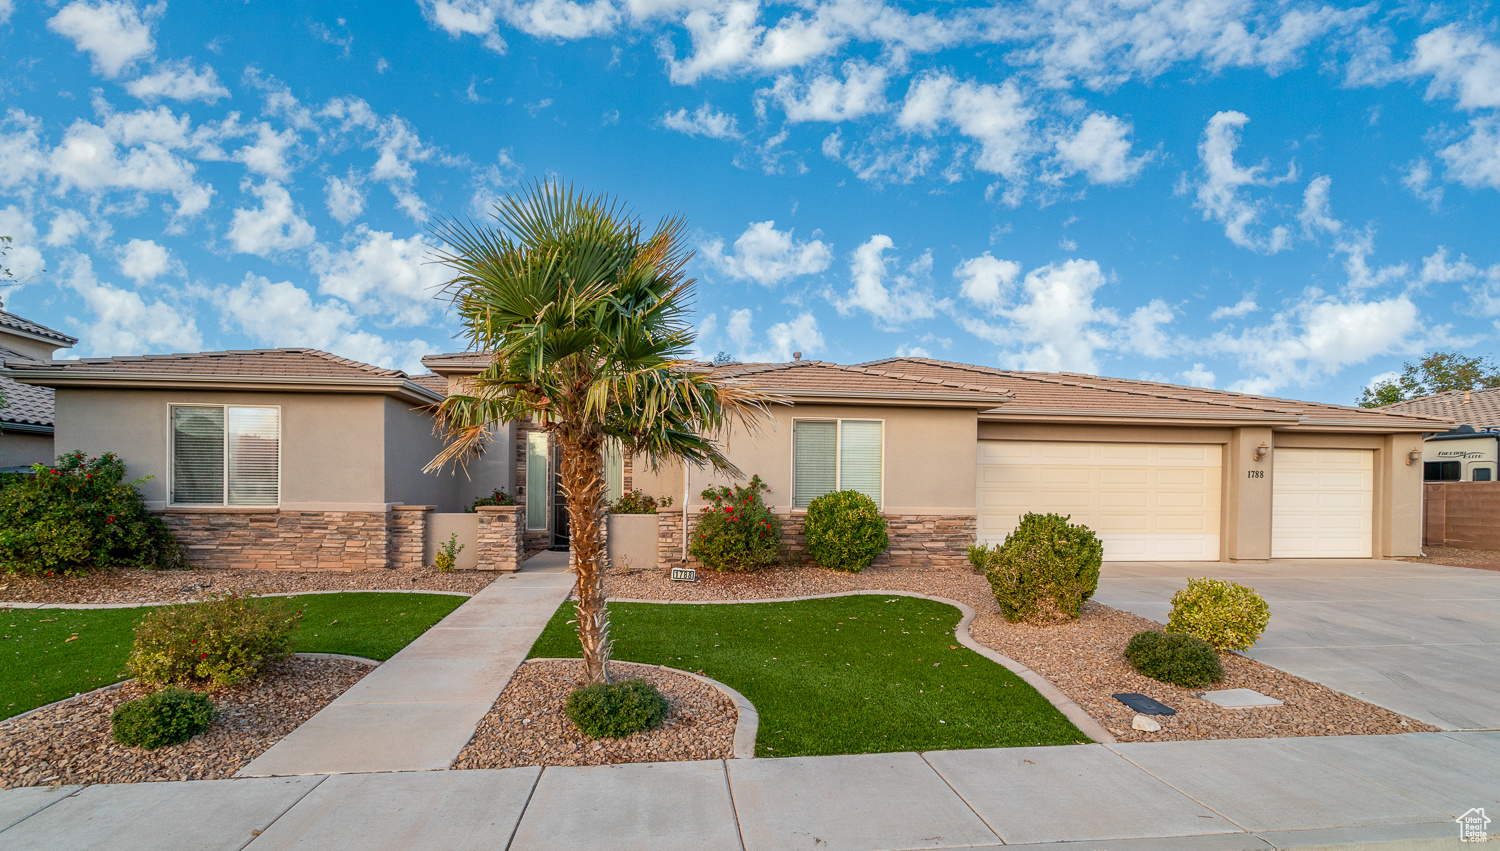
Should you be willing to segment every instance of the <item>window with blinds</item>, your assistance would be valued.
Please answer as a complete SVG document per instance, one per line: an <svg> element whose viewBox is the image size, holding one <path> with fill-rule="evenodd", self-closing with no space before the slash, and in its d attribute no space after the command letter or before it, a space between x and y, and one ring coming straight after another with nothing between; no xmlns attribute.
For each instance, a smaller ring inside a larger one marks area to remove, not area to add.
<svg viewBox="0 0 1500 851"><path fill-rule="evenodd" d="M549 492L548 479L548 435L544 432L534 431L527 434L526 477L526 529L531 530L547 530L547 504Z"/></svg>
<svg viewBox="0 0 1500 851"><path fill-rule="evenodd" d="M879 421L853 420L833 420L827 421L797 420L793 430L793 506L804 509L817 497L839 490L856 490L870 497L879 506L883 505L882 481L883 469L883 423Z"/></svg>
<svg viewBox="0 0 1500 851"><path fill-rule="evenodd" d="M623 448L618 440L611 439L605 442L603 454L603 461L606 490L606 500L611 503L620 499L624 490L624 463Z"/></svg>
<svg viewBox="0 0 1500 851"><path fill-rule="evenodd" d="M224 406L174 406L171 410L172 432L171 503L180 505L275 506L279 504L280 430L279 408Z"/></svg>

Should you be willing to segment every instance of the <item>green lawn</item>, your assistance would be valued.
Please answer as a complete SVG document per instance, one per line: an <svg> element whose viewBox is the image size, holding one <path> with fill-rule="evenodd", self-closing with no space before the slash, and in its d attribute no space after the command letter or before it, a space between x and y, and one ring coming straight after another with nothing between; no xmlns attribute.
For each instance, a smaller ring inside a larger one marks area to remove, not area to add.
<svg viewBox="0 0 1500 851"><path fill-rule="evenodd" d="M124 679L134 625L153 606L124 609L0 609L0 719L48 703ZM388 659L467 599L454 595L353 592L349 593L301 595L286 601L303 615L295 640L296 652L342 653L380 660Z"/></svg>
<svg viewBox="0 0 1500 851"><path fill-rule="evenodd" d="M860 595L789 603L700 605L625 603L610 605L614 658L700 672L742 692L761 713L756 755L772 757L1064 744L1089 741L1053 705L1007 669L957 644L953 632L961 613L949 605L914 598ZM531 651L531 657L579 657L571 602L562 605Z"/></svg>

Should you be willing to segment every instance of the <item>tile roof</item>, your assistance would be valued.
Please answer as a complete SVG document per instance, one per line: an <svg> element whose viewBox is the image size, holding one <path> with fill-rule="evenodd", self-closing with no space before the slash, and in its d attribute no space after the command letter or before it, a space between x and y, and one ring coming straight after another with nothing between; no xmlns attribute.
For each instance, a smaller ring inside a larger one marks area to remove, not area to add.
<svg viewBox="0 0 1500 851"><path fill-rule="evenodd" d="M1312 424L1345 424L1365 426L1407 426L1421 422L1421 417L1361 408L1274 398L1154 382L1065 373L1042 373L1005 370L919 358L892 358L868 363L863 366L977 382L985 382L1012 392L1014 399L990 414L1001 416L1023 414L1081 416L1129 415L1138 417L1227 419L1305 421Z"/></svg>
<svg viewBox="0 0 1500 851"><path fill-rule="evenodd" d="M77 338L72 337L63 333L23 318L0 309L0 327L43 338L56 342L61 346L70 347L78 342Z"/></svg>
<svg viewBox="0 0 1500 851"><path fill-rule="evenodd" d="M1009 394L991 382L960 377L913 374L905 370L834 364L825 362L804 360L788 363L729 363L714 367L714 371L745 385L787 395L867 396L889 395L893 398L928 398L988 405L1000 404L1008 400Z"/></svg>
<svg viewBox="0 0 1500 851"><path fill-rule="evenodd" d="M442 396L446 396L448 391L448 379L443 376L432 373L426 373L409 377L411 381L436 393Z"/></svg>
<svg viewBox="0 0 1500 851"><path fill-rule="evenodd" d="M135 376L201 376L341 378L355 379L376 377L407 378L403 371L382 368L337 356L320 350L304 348L276 349L223 351L54 361L46 364L38 362L24 363L7 357L6 366L18 372L37 368L74 370L93 374L106 373Z"/></svg>
<svg viewBox="0 0 1500 851"><path fill-rule="evenodd" d="M11 423L50 427L54 425L54 392L48 388L21 384L7 377L0 376L0 392L4 398L4 406L0 408L0 424Z"/></svg>
<svg viewBox="0 0 1500 851"><path fill-rule="evenodd" d="M1460 425L1468 425L1478 429L1500 428L1500 387L1470 391L1456 390L1422 397L1391 405L1383 406L1377 410L1408 415L1426 416L1450 418Z"/></svg>

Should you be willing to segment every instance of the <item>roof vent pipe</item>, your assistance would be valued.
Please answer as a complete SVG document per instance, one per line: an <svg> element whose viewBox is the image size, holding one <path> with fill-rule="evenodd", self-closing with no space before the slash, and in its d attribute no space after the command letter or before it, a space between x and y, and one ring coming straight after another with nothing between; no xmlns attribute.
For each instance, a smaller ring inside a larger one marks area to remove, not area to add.
<svg viewBox="0 0 1500 851"><path fill-rule="evenodd" d="M793 352L793 358L794 362L799 362L802 356L802 352Z"/></svg>
<svg viewBox="0 0 1500 851"><path fill-rule="evenodd" d="M1467 404L1472 401L1472 390L1465 390L1465 396L1464 403Z"/></svg>

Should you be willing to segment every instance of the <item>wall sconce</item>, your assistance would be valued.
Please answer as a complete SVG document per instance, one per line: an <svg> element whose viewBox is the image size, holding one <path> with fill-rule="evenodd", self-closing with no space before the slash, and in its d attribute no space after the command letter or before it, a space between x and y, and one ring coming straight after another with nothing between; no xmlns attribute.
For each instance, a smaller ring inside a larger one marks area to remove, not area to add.
<svg viewBox="0 0 1500 851"><path fill-rule="evenodd" d="M1422 460L1423 454L1421 448L1414 448L1407 454L1407 465L1411 466Z"/></svg>
<svg viewBox="0 0 1500 851"><path fill-rule="evenodd" d="M1254 449L1254 461L1259 462L1263 460L1269 452L1271 448L1264 442Z"/></svg>

